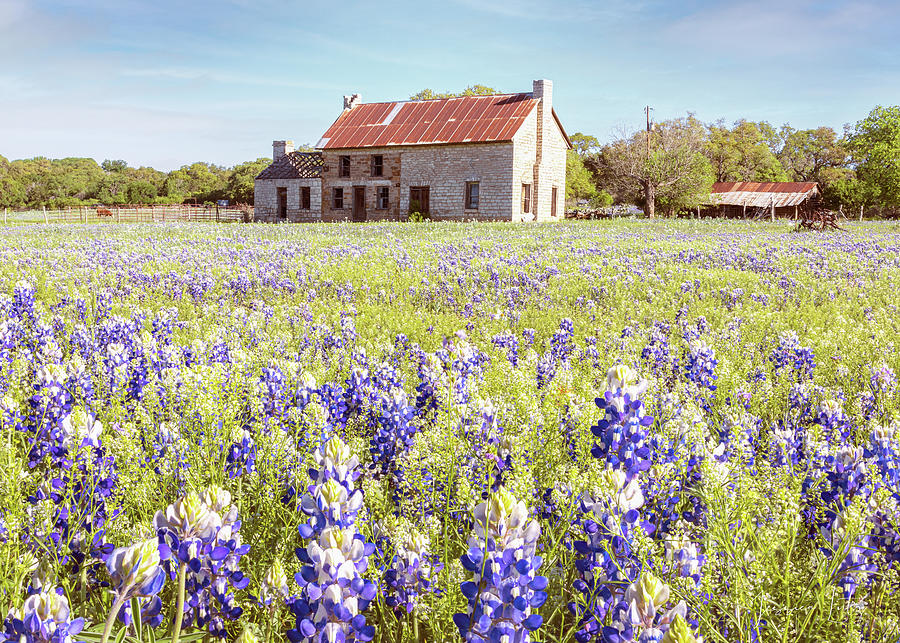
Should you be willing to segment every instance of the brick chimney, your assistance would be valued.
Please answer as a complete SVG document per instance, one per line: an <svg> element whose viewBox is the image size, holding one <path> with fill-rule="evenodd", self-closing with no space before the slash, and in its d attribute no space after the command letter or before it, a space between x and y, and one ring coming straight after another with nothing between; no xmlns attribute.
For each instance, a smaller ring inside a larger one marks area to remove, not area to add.
<svg viewBox="0 0 900 643"><path fill-rule="evenodd" d="M361 103L361 94L357 93L352 94L348 96L347 94L343 96L344 103L343 110L352 109Z"/></svg>
<svg viewBox="0 0 900 643"><path fill-rule="evenodd" d="M277 140L273 142L273 161L276 161L282 157L293 152L294 150L294 144L292 140Z"/></svg>

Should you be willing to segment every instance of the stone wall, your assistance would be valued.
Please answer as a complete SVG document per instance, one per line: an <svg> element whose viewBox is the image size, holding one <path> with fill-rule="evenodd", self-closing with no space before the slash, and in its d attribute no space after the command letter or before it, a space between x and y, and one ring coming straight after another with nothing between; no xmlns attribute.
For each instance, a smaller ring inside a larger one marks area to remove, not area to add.
<svg viewBox="0 0 900 643"><path fill-rule="evenodd" d="M277 222L282 221L295 222L318 221L322 219L322 181L316 177L308 179L279 179L255 180L254 203L254 221ZM287 188L287 219L281 219L278 215L278 199L277 192L279 187ZM310 187L310 209L301 209L300 196L302 186Z"/></svg>
<svg viewBox="0 0 900 643"><path fill-rule="evenodd" d="M513 147L511 143L489 143L483 144L439 145L373 148L362 150L324 150L325 168L323 172L323 221L351 220L353 210L353 188L365 186L366 220L405 220L409 209L410 187L429 186L430 214L435 219L467 220L471 219L511 221L513 204L512 183L512 167ZM470 210L465 209L465 184L469 181L479 181L479 208ZM389 208L382 210L376 209L376 189L386 185L389 189ZM370 169L371 155L379 154L384 157L383 177L372 177ZM339 177L339 158L346 155L351 157L351 177ZM344 189L344 209L333 209L333 189L337 187Z"/></svg>
<svg viewBox="0 0 900 643"><path fill-rule="evenodd" d="M537 133L537 116L538 110L534 109L527 117L513 139L514 155L512 184L511 188L514 197L512 205L512 221L534 221L535 203L536 159L538 138ZM523 184L532 184L531 212L525 214L522 210L523 206L522 189Z"/></svg>
<svg viewBox="0 0 900 643"><path fill-rule="evenodd" d="M403 148L399 198L400 211L405 214L409 207L410 187L429 186L430 210L432 219L512 221L513 208L512 177L513 171L513 145L509 143L473 143L471 144L413 146ZM475 210L465 209L466 183L470 181L479 181L479 208Z"/></svg>
<svg viewBox="0 0 900 643"><path fill-rule="evenodd" d="M395 146L390 148L367 148L363 150L325 150L323 154L322 209L324 221L343 221L352 219L354 187L365 187L365 220L398 220L405 219L405 210L400 210L399 185L401 170L401 150ZM371 159L372 155L381 155L383 159L383 172L381 177L371 177ZM388 207L384 209L377 208L377 187L389 187ZM344 208L339 210L333 208L333 188L344 188ZM340 156L349 156L351 161L349 177L339 177Z"/></svg>

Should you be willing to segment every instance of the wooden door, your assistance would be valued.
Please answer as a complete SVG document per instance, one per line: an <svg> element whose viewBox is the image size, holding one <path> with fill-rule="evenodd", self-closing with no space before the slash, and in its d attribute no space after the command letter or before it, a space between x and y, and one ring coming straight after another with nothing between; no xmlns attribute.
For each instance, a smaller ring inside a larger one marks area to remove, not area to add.
<svg viewBox="0 0 900 643"><path fill-rule="evenodd" d="M352 221L366 221L365 196L365 186L355 186L353 189L353 200Z"/></svg>
<svg viewBox="0 0 900 643"><path fill-rule="evenodd" d="M416 187L411 187L410 192L409 211L412 212L416 211L424 214L430 212L430 186L418 186Z"/></svg>

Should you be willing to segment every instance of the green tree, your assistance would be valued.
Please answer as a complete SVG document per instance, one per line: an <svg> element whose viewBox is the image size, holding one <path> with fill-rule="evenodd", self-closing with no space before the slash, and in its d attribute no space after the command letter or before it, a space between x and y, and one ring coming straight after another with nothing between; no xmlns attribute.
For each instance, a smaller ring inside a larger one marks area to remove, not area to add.
<svg viewBox="0 0 900 643"><path fill-rule="evenodd" d="M240 203L253 204L254 200L255 177L261 172L272 162L267 158L259 158L256 160L243 163L234 167L231 171L228 178L226 191L227 197L232 203Z"/></svg>
<svg viewBox="0 0 900 643"><path fill-rule="evenodd" d="M447 92L437 93L428 87L410 96L410 100L427 100L468 96L491 95L503 94L499 90L479 84L469 86L460 92Z"/></svg>
<svg viewBox="0 0 900 643"><path fill-rule="evenodd" d="M102 162L101 167L105 172L120 172L125 171L128 167L127 162L123 160L113 160L107 159Z"/></svg>
<svg viewBox="0 0 900 643"><path fill-rule="evenodd" d="M884 107L876 106L866 118L857 123L850 137L849 144L855 160L857 179L865 185L859 188L860 193L868 195L872 200L872 204L888 207L900 207L900 106Z"/></svg>
<svg viewBox="0 0 900 643"><path fill-rule="evenodd" d="M821 127L813 129L796 130L785 124L779 133L780 145L777 155L790 180L799 181L813 181L824 185L838 179L847 177L851 160L847 142L830 127Z"/></svg>
<svg viewBox="0 0 900 643"><path fill-rule="evenodd" d="M714 172L716 181L749 181L762 182L787 180L787 175L770 146L777 138L774 128L767 123L756 123L745 120L738 120L731 129L721 121L711 124L708 128L706 151Z"/></svg>
<svg viewBox="0 0 900 643"><path fill-rule="evenodd" d="M566 164L566 182L565 195L567 200L577 200L589 199L597 195L597 190L592 176L590 172L587 168L581 156L574 149L567 151Z"/></svg>
<svg viewBox="0 0 900 643"><path fill-rule="evenodd" d="M714 178L712 166L704 154L706 143L706 129L692 114L686 117L668 120L655 125L650 135L642 131L631 134L623 134L620 138L604 147L598 159L598 166L605 185L611 185L622 200L628 200L641 205L649 218L655 217L657 206L665 215L673 214L685 209L694 208L708 198Z"/></svg>
<svg viewBox="0 0 900 643"><path fill-rule="evenodd" d="M131 204L148 204L153 202L157 195L157 187L152 182L139 180L128 183L126 190L126 201Z"/></svg>
<svg viewBox="0 0 900 643"><path fill-rule="evenodd" d="M579 131L569 137L575 152L583 158L596 154L600 151L601 146L597 138L593 136L584 134Z"/></svg>

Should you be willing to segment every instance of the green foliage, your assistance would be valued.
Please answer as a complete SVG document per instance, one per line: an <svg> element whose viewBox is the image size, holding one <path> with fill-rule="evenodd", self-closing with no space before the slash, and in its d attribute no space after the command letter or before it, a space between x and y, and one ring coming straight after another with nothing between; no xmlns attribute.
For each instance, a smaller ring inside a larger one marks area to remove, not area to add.
<svg viewBox="0 0 900 643"><path fill-rule="evenodd" d="M234 167L230 173L227 183L227 189L228 199L235 203L245 203L252 204L254 201L254 183L256 176L266 168L271 162L271 160L263 157L253 161L249 161Z"/></svg>
<svg viewBox="0 0 900 643"><path fill-rule="evenodd" d="M480 84L475 84L467 87L463 90L459 92L447 92L437 93L428 87L410 96L410 100L427 100L468 96L493 95L502 94L499 90Z"/></svg>
<svg viewBox="0 0 900 643"><path fill-rule="evenodd" d="M582 157L585 157L597 153L602 147L597 138L593 136L584 134L579 131L569 137L573 147L573 151Z"/></svg>
<svg viewBox="0 0 900 643"><path fill-rule="evenodd" d="M738 120L731 129L721 122L710 125L706 153L715 174L715 181L748 181L763 182L788 180L787 174L769 144L775 137L773 128L767 123L756 123L745 120Z"/></svg>
<svg viewBox="0 0 900 643"><path fill-rule="evenodd" d="M597 190L592 177L581 156L574 150L568 150L566 160L566 182L565 193L566 199L573 199L578 200L585 199L589 199L597 195Z"/></svg>
<svg viewBox="0 0 900 643"><path fill-rule="evenodd" d="M872 195L876 204L891 207L900 207L900 106L885 107L879 106L872 110L866 118L857 123L850 137L850 146L858 163L856 170L859 180L867 184L867 193Z"/></svg>

